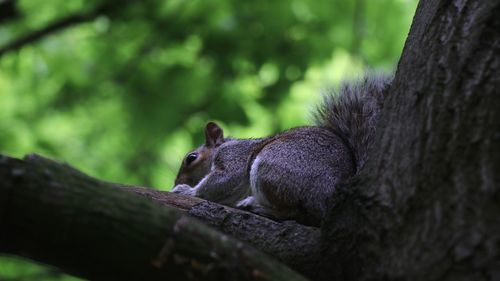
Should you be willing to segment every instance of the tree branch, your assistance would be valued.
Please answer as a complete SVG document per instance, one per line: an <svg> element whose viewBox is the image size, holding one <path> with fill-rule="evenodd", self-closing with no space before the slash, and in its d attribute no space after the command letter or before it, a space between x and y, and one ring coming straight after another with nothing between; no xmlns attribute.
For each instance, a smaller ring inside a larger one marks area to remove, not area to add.
<svg viewBox="0 0 500 281"><path fill-rule="evenodd" d="M0 57L6 53L20 48L26 45L37 41L41 39L46 36L79 23L86 22L92 20L98 16L98 13L91 12L93 13L84 14L78 13L58 20L38 30L32 32L26 35L22 36L7 44L0 48Z"/></svg>
<svg viewBox="0 0 500 281"><path fill-rule="evenodd" d="M248 242L303 270L311 267L310 255L318 253L318 230L293 223L278 223L256 215L222 206L199 199L135 187L128 187L95 180L68 166L37 156L30 156L20 160L2 156L0 163L0 252L22 256L53 265L69 273L94 280L117 279L138 279L157 280L168 277L178 280L186 280L194 276L206 280L216 279L239 280L303 280L300 276L278 262L242 243L215 231L184 214L189 213L234 236Z"/></svg>
<svg viewBox="0 0 500 281"><path fill-rule="evenodd" d="M1 57L8 52L18 49L24 46L35 42L49 35L65 29L70 27L74 25L86 22L93 20L102 14L111 12L115 8L119 7L118 3L113 1L102 5L93 10L89 12L81 12L70 15L57 20L51 23L44 27L39 29L20 37L9 43L0 48L0 57ZM122 6L126 4L122 3L119 5ZM126 2L129 3L133 0Z"/></svg>
<svg viewBox="0 0 500 281"><path fill-rule="evenodd" d="M164 205L186 212L190 215L199 219L220 231L250 244L307 276L316 278L325 277L321 275L318 261L321 257L320 250L320 232L318 228L305 226L291 221L277 222L251 213L221 205L198 198L180 195L172 193L132 186L120 186L127 191L131 191Z"/></svg>

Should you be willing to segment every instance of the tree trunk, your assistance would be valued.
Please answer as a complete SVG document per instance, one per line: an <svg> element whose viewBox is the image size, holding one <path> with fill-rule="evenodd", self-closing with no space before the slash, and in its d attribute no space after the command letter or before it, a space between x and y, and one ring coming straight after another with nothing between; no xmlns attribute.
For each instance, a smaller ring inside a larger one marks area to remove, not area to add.
<svg viewBox="0 0 500 281"><path fill-rule="evenodd" d="M343 188L335 197L333 210L323 233L329 243L324 247L332 259L344 265L334 271L338 274L362 280L371 279L448 280L491 280L500 278L500 62L500 5L498 1L421 1L418 8L380 121L377 140L371 151L371 158L364 171L352 186ZM345 240L350 243L338 243Z"/></svg>
<svg viewBox="0 0 500 281"><path fill-rule="evenodd" d="M178 212L183 210L223 232L252 245L312 279L323 280L462 280L488 280L500 278L500 59L500 1L440 0L420 3L380 120L378 134L365 169L348 184L339 187L331 202L332 208L320 231L291 222L279 223L248 213L201 200L134 188L117 188L105 183L94 181L74 171L69 173L58 165L37 158L24 162L3 157L0 166L0 251L33 258L54 265L74 274L94 279L138 278L153 280L172 277L179 281L191 278L254 279L302 278L277 261L197 222ZM122 189L148 197L151 202Z"/></svg>

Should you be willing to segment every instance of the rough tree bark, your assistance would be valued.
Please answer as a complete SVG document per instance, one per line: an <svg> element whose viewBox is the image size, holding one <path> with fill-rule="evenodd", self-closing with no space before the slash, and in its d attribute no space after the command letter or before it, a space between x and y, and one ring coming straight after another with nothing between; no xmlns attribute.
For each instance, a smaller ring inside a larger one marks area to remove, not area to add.
<svg viewBox="0 0 500 281"><path fill-rule="evenodd" d="M500 278L500 83L500 1L443 0L439 1L422 1L419 5L379 125L378 136L365 170L348 184L339 188L331 202L332 209L319 234L317 229L303 227L292 222L278 223L250 214L203 201L191 201L133 188L125 189L188 212L214 227L267 253L312 279L323 280L462 280L492 280ZM38 173L27 189L19 189L26 177L31 178L32 169L12 169L13 165L31 165L8 159L0 167L0 251L34 258L57 266L74 273L98 279L113 276L138 276L145 272L161 278L164 274L187 278L192 274L198 276L252 278L260 277L265 279L296 275L281 265L246 246L198 224L170 209L138 198L115 188L72 181L68 186L54 185L52 174ZM83 226L94 224L102 214L111 219L108 227L99 229L101 234ZM88 250L94 244L88 237L97 238L103 248L97 254L117 256L115 263ZM65 223L71 225L77 217L77 230L61 227ZM97 209L77 204L86 200L93 202ZM49 240L53 228L66 230ZM150 267L159 265L166 269L160 274ZM78 246L74 239L82 239L84 246ZM54 199L46 194L57 196L62 190L64 195ZM19 206L11 202L25 202ZM106 268L108 276L100 272Z"/></svg>
<svg viewBox="0 0 500 281"><path fill-rule="evenodd" d="M370 279L447 280L498 280L500 276L500 37L500 1L479 1L445 0L439 1L420 1L379 126L377 142L373 145L371 159L363 173L353 185L340 189L332 203L334 207L322 234L325 239L324 250L341 265L334 273L362 280Z"/></svg>
<svg viewBox="0 0 500 281"><path fill-rule="evenodd" d="M308 263L303 259L318 250L318 229L294 224L280 224L264 218L194 198L158 191L112 184L93 179L70 167L32 154L24 160L20 160L4 156L0 158L0 252L27 257L56 266L69 273L94 280L163 280L167 278L181 280L305 280L285 266L241 242L213 230L182 212L188 212L244 241L251 240L257 246L273 252L277 258L292 264L300 263L299 269ZM256 231L243 232L245 229L255 229ZM261 240L258 235L270 238Z"/></svg>

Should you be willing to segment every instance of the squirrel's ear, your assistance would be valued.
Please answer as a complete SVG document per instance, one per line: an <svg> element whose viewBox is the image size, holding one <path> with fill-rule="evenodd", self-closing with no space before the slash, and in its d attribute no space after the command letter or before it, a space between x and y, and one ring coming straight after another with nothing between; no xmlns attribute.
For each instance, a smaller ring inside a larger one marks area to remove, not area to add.
<svg viewBox="0 0 500 281"><path fill-rule="evenodd" d="M224 142L223 131L215 122L210 122L206 124L205 131L205 137L206 143L204 144L208 147L214 147L219 145L223 143Z"/></svg>

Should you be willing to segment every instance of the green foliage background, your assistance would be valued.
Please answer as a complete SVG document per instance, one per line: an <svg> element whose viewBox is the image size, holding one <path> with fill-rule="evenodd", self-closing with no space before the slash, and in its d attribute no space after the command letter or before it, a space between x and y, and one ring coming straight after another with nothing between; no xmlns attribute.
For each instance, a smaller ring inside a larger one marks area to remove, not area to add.
<svg viewBox="0 0 500 281"><path fill-rule="evenodd" d="M20 37L70 15L91 15L87 21L45 36L40 40L0 55L0 152L17 157L33 152L66 162L97 178L169 190L183 155L202 141L203 126L209 120L219 121L228 134L239 137L257 137L271 134L289 127L308 124L310 111L321 98L320 93L343 79L359 76L367 69L391 71L395 68L416 7L416 0L291 0L255 1L207 0L121 1L47 0L43 1L17 0L20 17L0 24L0 48ZM0 260L0 280L57 280L71 278L55 273L50 269L3 256Z"/></svg>

